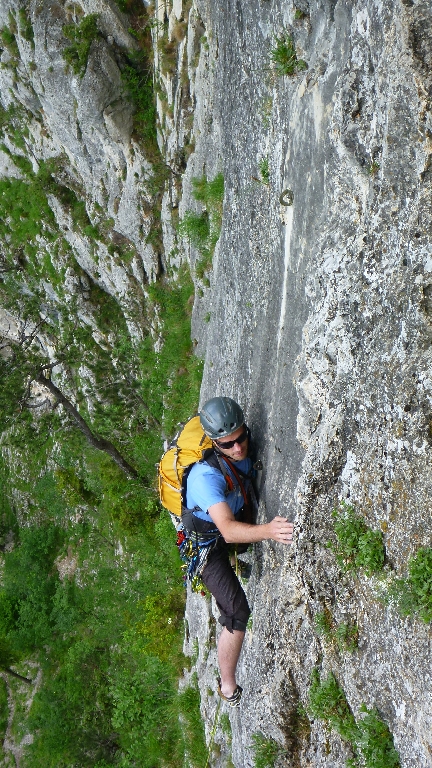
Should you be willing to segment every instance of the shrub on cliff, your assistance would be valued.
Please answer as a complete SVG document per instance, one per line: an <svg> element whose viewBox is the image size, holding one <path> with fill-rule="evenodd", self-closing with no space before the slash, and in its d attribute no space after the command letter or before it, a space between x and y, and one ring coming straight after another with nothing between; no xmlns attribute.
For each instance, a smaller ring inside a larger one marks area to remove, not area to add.
<svg viewBox="0 0 432 768"><path fill-rule="evenodd" d="M66 38L71 41L71 45L67 46L63 52L63 57L74 73L82 77L86 70L88 58L92 42L99 36L99 31L97 25L97 14L89 14L83 18L81 22L77 24L67 24L63 26L63 33Z"/></svg>

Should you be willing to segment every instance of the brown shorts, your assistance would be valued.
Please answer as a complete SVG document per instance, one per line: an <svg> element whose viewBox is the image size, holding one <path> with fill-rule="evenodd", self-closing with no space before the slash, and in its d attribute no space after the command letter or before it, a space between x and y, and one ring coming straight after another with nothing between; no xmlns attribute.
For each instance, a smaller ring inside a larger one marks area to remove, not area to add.
<svg viewBox="0 0 432 768"><path fill-rule="evenodd" d="M245 631L248 620L251 612L243 589L231 565L227 545L221 541L210 554L206 565L201 575L204 584L216 600L220 612L219 623L230 631L236 630Z"/></svg>

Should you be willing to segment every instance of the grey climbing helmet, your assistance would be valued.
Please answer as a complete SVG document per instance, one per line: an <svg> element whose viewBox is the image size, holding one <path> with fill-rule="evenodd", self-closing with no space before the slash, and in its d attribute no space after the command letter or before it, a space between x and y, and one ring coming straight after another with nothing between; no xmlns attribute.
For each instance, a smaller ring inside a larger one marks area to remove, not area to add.
<svg viewBox="0 0 432 768"><path fill-rule="evenodd" d="M214 397L206 402L199 413L201 424L205 433L214 440L230 435L243 425L245 421L242 409L235 401L227 397Z"/></svg>

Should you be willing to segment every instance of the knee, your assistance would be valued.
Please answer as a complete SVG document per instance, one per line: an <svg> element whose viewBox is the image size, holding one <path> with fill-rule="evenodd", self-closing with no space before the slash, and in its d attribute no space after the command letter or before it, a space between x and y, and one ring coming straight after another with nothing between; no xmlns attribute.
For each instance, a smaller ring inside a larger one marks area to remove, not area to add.
<svg viewBox="0 0 432 768"><path fill-rule="evenodd" d="M237 610L233 616L228 616L223 613L221 613L218 620L221 625L227 628L230 633L236 630L244 632L246 631L247 624L251 611L246 600L245 601L245 605L243 605Z"/></svg>

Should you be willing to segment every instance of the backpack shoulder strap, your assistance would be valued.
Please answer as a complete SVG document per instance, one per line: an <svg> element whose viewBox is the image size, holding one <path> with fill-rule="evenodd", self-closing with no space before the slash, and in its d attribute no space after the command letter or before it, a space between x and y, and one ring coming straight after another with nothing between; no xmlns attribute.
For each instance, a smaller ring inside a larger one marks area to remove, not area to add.
<svg viewBox="0 0 432 768"><path fill-rule="evenodd" d="M227 491L231 492L235 488L232 478L228 472L224 463L221 458L214 449L210 449L204 453L208 453L208 456L204 456L202 460L211 466L219 470L222 474L225 480L227 487Z"/></svg>

